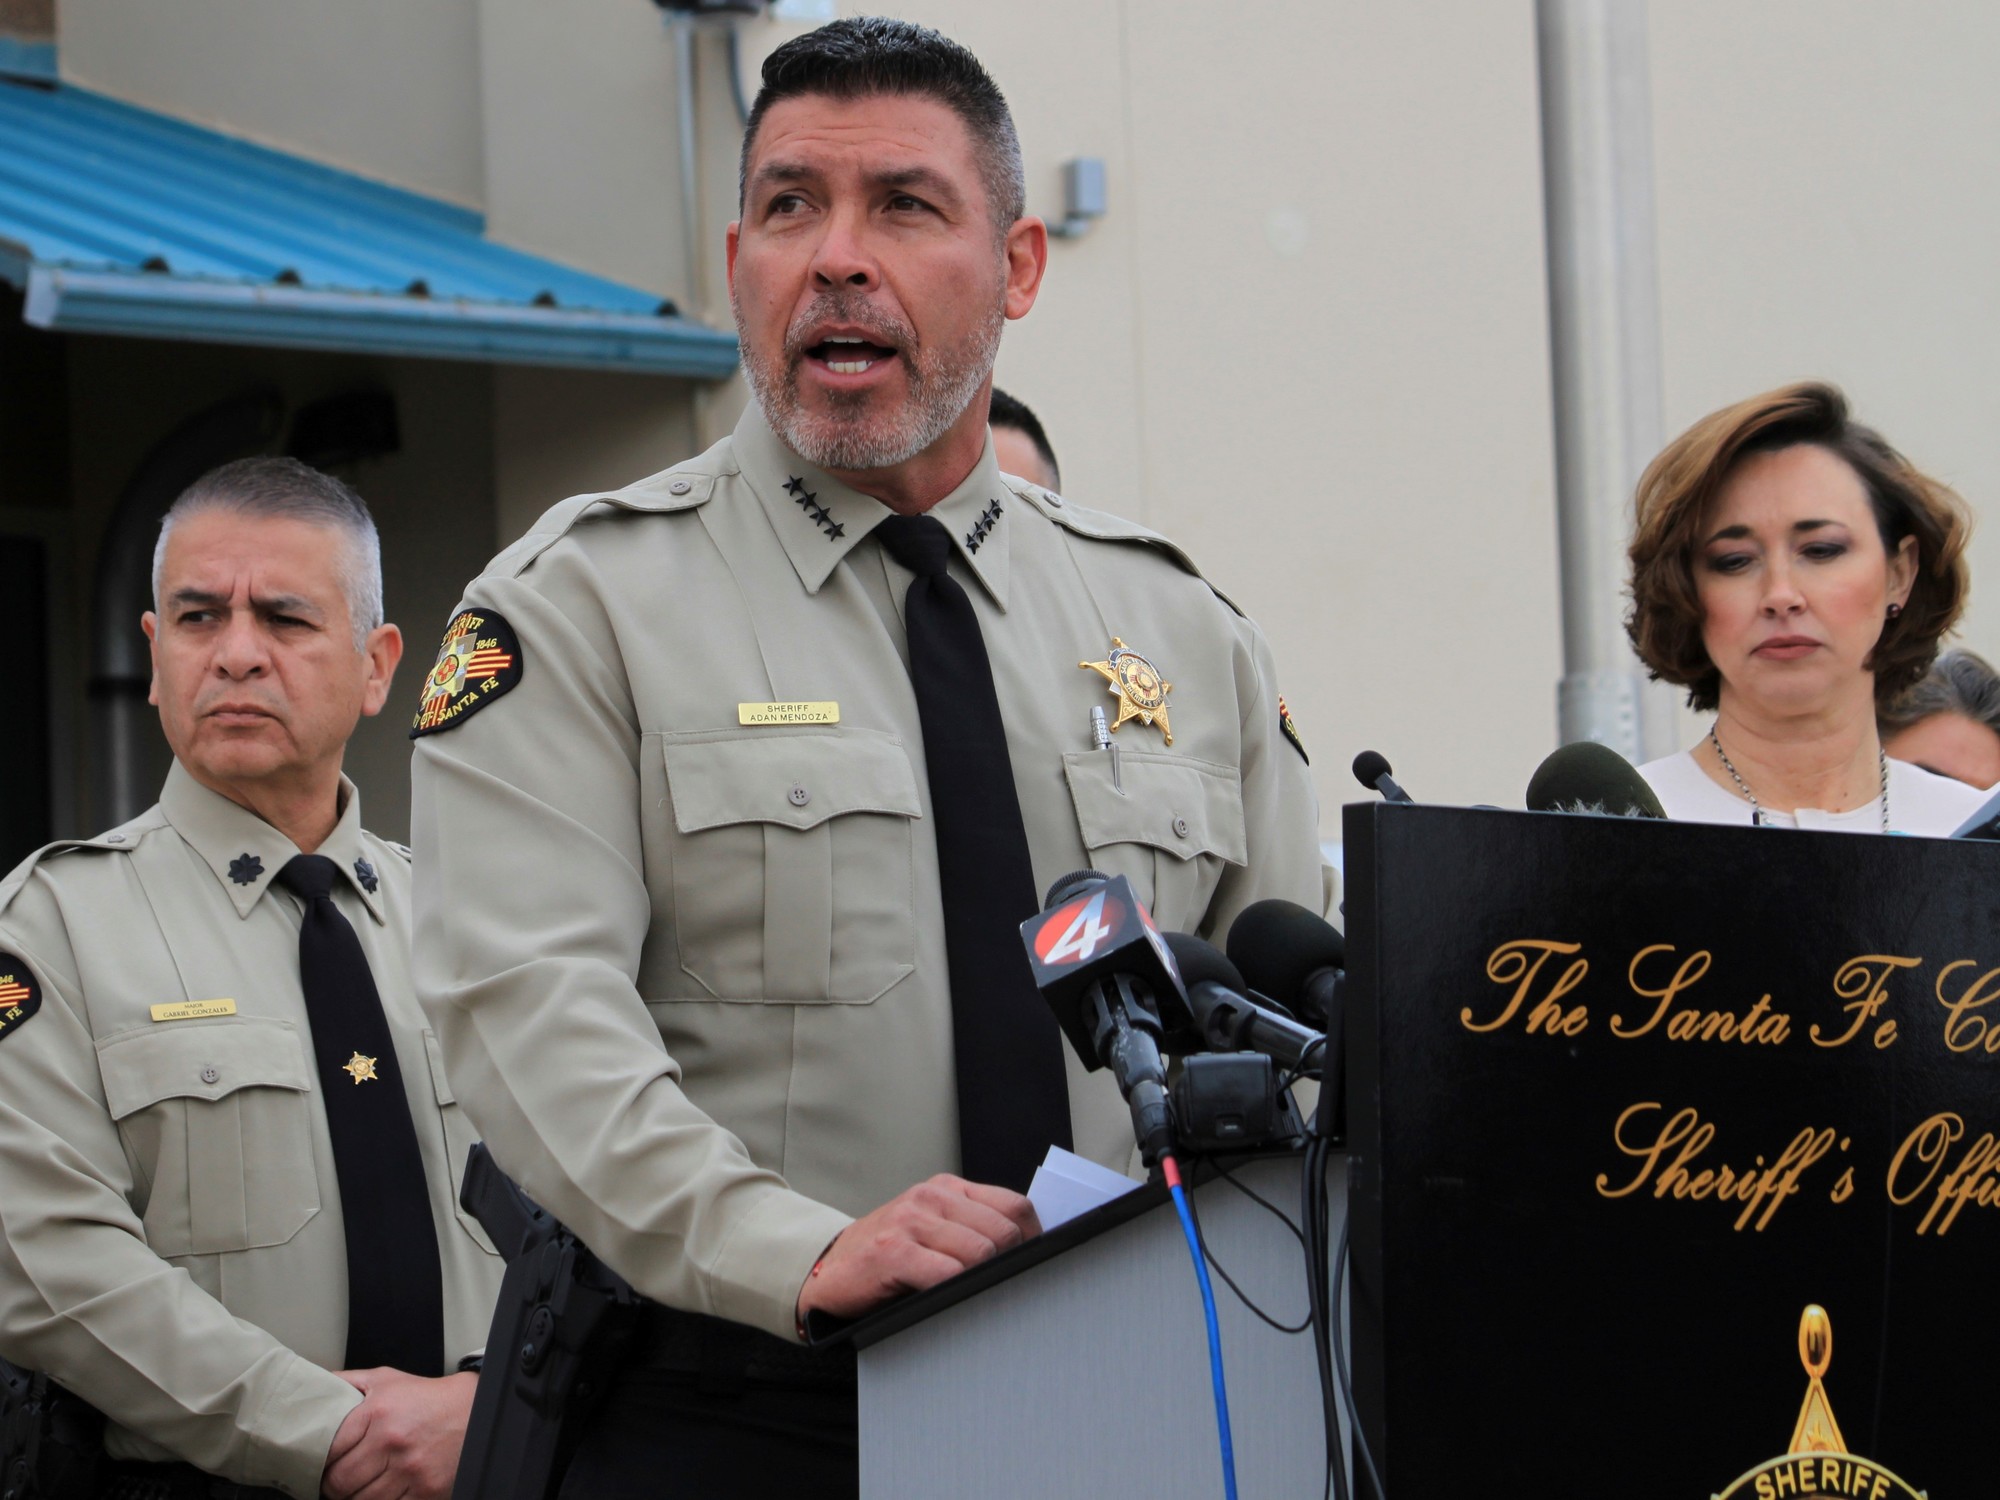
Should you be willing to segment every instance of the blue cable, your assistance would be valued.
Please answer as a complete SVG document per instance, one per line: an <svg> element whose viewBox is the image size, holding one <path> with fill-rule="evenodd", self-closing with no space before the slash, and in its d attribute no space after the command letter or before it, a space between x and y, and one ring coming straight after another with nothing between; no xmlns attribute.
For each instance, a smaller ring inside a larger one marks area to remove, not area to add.
<svg viewBox="0 0 2000 1500"><path fill-rule="evenodd" d="M1180 1180L1177 1163L1169 1156L1165 1159L1167 1180L1193 1261L1202 1297L1211 1365L1213 1390L1226 1500L1238 1500L1233 1445L1216 1304L1209 1275L1189 1203Z"/></svg>

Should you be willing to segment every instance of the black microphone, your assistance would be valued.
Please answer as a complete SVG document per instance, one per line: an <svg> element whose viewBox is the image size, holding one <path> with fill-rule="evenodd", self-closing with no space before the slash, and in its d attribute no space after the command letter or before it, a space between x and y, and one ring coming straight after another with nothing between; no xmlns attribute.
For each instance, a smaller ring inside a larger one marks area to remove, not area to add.
<svg viewBox="0 0 2000 1500"><path fill-rule="evenodd" d="M1127 879L1085 869L1063 877L1050 888L1043 912L1020 927L1035 981L1087 1069L1111 1068L1130 1109L1135 1137L1149 1166L1174 1147L1161 1048L1169 1032L1192 1033L1193 1022L1179 973L1165 941Z"/></svg>
<svg viewBox="0 0 2000 1500"><path fill-rule="evenodd" d="M1357 755L1352 764L1353 773L1363 786L1379 792L1388 803L1412 804L1413 799L1392 779L1390 763L1378 751L1366 750Z"/></svg>
<svg viewBox="0 0 2000 1500"><path fill-rule="evenodd" d="M1559 748L1541 763L1527 788L1526 805L1532 811L1600 814L1613 816L1665 819L1665 811L1649 784L1623 756L1609 747L1593 741L1580 741Z"/></svg>
<svg viewBox="0 0 2000 1500"><path fill-rule="evenodd" d="M1227 957L1248 980L1250 988L1285 1005L1303 1019L1324 1030L1333 1030L1340 1012L1339 990L1344 978L1345 948L1343 934L1315 912L1289 900L1271 898L1252 903L1236 917L1227 937Z"/></svg>
<svg viewBox="0 0 2000 1500"><path fill-rule="evenodd" d="M1260 1052L1293 1069L1316 1073L1327 1041L1325 1035L1259 1003L1243 992L1249 988L1240 972L1221 951L1193 936L1178 932L1165 935L1180 970L1197 1031L1211 1052Z"/></svg>

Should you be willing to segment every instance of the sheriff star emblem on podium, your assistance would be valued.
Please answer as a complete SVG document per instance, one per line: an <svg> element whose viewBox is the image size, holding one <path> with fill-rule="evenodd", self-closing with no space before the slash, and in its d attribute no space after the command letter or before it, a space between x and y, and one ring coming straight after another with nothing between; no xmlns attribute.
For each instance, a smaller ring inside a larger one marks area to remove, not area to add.
<svg viewBox="0 0 2000 1500"><path fill-rule="evenodd" d="M1079 662L1080 668L1097 672L1107 680L1110 694L1119 700L1118 716L1109 728L1114 731L1132 718L1148 726L1158 726L1168 747L1174 742L1169 723L1167 696L1173 688L1146 657L1126 646L1123 640L1113 635L1111 650L1105 660Z"/></svg>
<svg viewBox="0 0 2000 1500"><path fill-rule="evenodd" d="M357 1086L366 1081L379 1081L377 1070L377 1059L360 1054L357 1049L342 1070L350 1075Z"/></svg>

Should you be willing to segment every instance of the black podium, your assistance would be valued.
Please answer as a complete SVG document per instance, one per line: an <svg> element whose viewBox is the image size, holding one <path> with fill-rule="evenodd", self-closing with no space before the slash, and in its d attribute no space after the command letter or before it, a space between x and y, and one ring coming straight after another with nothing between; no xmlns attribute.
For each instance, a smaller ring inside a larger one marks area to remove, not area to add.
<svg viewBox="0 0 2000 1500"><path fill-rule="evenodd" d="M2000 1319L1989 1285L2000 1240L2000 885L2000 845L1378 804L1346 809L1352 1333L1362 1423L1391 1496L1589 1492L1705 1498L1788 1446L1806 1389L1797 1332L1807 1303L1830 1314L1834 1349L1824 1388L1848 1446L1938 1496L1988 1493L1992 1384L1984 1375Z"/></svg>

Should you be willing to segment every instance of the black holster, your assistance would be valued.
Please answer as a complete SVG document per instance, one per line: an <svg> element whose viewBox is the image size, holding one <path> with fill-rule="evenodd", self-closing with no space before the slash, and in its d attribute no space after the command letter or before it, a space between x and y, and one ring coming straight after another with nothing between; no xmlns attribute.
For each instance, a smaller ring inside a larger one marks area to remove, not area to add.
<svg viewBox="0 0 2000 1500"><path fill-rule="evenodd" d="M469 1155L460 1201L478 1220L509 1262L495 1312L453 1491L453 1500L552 1500L580 1424L575 1419L600 1397L632 1346L644 1300L570 1231L507 1178L481 1143Z"/></svg>
<svg viewBox="0 0 2000 1500"><path fill-rule="evenodd" d="M40 1373L27 1371L0 1359L0 1500L94 1500L103 1463L103 1417L95 1409Z"/></svg>

